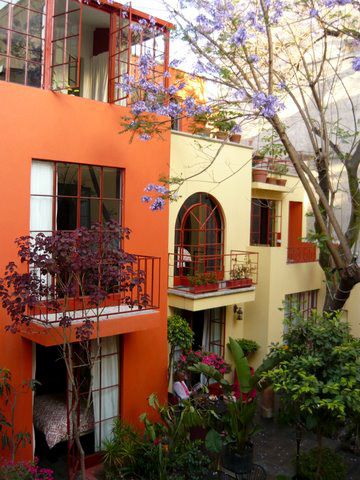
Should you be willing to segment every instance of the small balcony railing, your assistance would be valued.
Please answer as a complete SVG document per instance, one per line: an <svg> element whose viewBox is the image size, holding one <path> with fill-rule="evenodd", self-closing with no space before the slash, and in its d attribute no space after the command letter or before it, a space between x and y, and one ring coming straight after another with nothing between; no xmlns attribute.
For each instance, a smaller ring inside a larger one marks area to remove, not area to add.
<svg viewBox="0 0 360 480"><path fill-rule="evenodd" d="M304 242L294 246L289 246L287 250L287 263L303 263L316 262L317 258L316 246L312 243Z"/></svg>
<svg viewBox="0 0 360 480"><path fill-rule="evenodd" d="M86 319L93 321L98 319L103 320L112 317L135 312L139 313L149 310L158 309L160 302L160 258L156 257L140 255L134 255L135 261L128 264L124 264L122 270L131 269L134 280L130 287L131 280L122 284L120 278L123 278L119 271L119 283L104 288L108 293L105 299L96 306L91 301L90 297L85 295L75 295L65 298L55 293L57 288L50 288L58 279L48 276L42 278L48 287L49 294L41 298L28 312L29 317L36 323L55 326L78 323Z"/></svg>
<svg viewBox="0 0 360 480"><path fill-rule="evenodd" d="M257 282L258 276L258 252L252 252L233 250L229 254L213 255L205 254L197 255L193 255L185 249L179 247L176 254L172 253L169 254L169 288L192 294L198 294L216 292L220 290L231 290L247 288L254 286Z"/></svg>

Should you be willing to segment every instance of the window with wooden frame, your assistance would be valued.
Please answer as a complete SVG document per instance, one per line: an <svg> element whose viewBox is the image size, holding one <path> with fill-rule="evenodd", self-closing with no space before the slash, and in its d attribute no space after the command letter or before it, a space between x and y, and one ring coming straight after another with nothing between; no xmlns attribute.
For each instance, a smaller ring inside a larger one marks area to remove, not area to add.
<svg viewBox="0 0 360 480"><path fill-rule="evenodd" d="M318 294L318 290L310 290L312 291L307 291L289 294L285 295L284 310L284 314L285 318L291 321L295 317L295 312L299 312L303 319L307 319L310 315L312 311L317 309Z"/></svg>
<svg viewBox="0 0 360 480"><path fill-rule="evenodd" d="M41 87L44 67L45 43L45 24L46 20L45 9L45 0L0 0L0 80L36 87Z"/></svg>
<svg viewBox="0 0 360 480"><path fill-rule="evenodd" d="M281 202L267 199L254 198L253 197L251 207L250 245L281 246Z"/></svg>
<svg viewBox="0 0 360 480"><path fill-rule="evenodd" d="M164 70L168 71L169 55L169 24L160 20L153 21L150 16L127 6L105 1L88 0L85 4L76 0L0 0L0 80L49 89L96 100L124 105L132 101L128 97L128 91L122 88L124 74L138 75L138 61L141 56L146 55L149 59L148 81L167 85L168 79L164 77Z"/></svg>
<svg viewBox="0 0 360 480"><path fill-rule="evenodd" d="M81 226L88 227L98 222L107 222L113 220L121 223L122 189L122 170L118 168L68 163L33 160L31 174L31 193L30 230L33 235L39 232L50 233L56 230L73 230Z"/></svg>
<svg viewBox="0 0 360 480"><path fill-rule="evenodd" d="M224 243L224 224L221 209L216 200L209 194L200 192L192 195L185 201L180 210L177 217L175 229L175 255L176 259L175 272L175 277L183 277L200 273L215 273L219 280L222 278L224 269L223 265Z"/></svg>
<svg viewBox="0 0 360 480"><path fill-rule="evenodd" d="M209 351L217 354L224 357L225 351L225 325L226 311L224 307L211 309L205 311L205 319L208 323L209 328L208 339L208 344L206 347Z"/></svg>

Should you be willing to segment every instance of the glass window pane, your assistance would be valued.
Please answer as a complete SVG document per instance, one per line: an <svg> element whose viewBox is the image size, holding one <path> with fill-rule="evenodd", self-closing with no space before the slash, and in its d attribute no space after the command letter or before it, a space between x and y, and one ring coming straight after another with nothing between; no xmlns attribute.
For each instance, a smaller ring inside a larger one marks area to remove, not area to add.
<svg viewBox="0 0 360 480"><path fill-rule="evenodd" d="M0 53L7 53L7 47L8 31L5 30L0 28Z"/></svg>
<svg viewBox="0 0 360 480"><path fill-rule="evenodd" d="M29 4L29 0L10 0L10 4L11 3L14 5L21 4L22 7L27 8Z"/></svg>
<svg viewBox="0 0 360 480"><path fill-rule="evenodd" d="M25 73L26 63L25 61L11 58L10 61L10 81L15 83L24 84L25 82Z"/></svg>
<svg viewBox="0 0 360 480"><path fill-rule="evenodd" d="M78 86L78 63L76 62L74 63L70 63L67 65L68 69L68 87L70 88L74 88Z"/></svg>
<svg viewBox="0 0 360 480"><path fill-rule="evenodd" d="M43 12L45 7L45 0L30 0L30 8L39 12Z"/></svg>
<svg viewBox="0 0 360 480"><path fill-rule="evenodd" d="M54 163L50 162L34 160L33 159L31 169L31 194L46 195L53 195L53 181Z"/></svg>
<svg viewBox="0 0 360 480"><path fill-rule="evenodd" d="M64 13L66 9L66 0L55 0L55 5L54 14L56 15L62 13Z"/></svg>
<svg viewBox="0 0 360 480"><path fill-rule="evenodd" d="M84 227L90 228L93 224L99 222L99 215L100 199L82 199L80 207L80 225Z"/></svg>
<svg viewBox="0 0 360 480"><path fill-rule="evenodd" d="M6 57L0 55L0 80L5 80L6 70Z"/></svg>
<svg viewBox="0 0 360 480"><path fill-rule="evenodd" d="M64 38L65 34L65 17L66 16L62 15L54 18L53 27L53 40L55 40Z"/></svg>
<svg viewBox="0 0 360 480"><path fill-rule="evenodd" d="M57 168L58 194L58 195L77 196L78 186L78 164L58 163Z"/></svg>
<svg viewBox="0 0 360 480"><path fill-rule="evenodd" d="M76 229L77 225L77 199L73 198L69 198L59 197L57 204L57 230L72 230Z"/></svg>
<svg viewBox="0 0 360 480"><path fill-rule="evenodd" d="M44 29L43 18L44 18L42 14L34 12L29 12L30 17L29 24L29 34L32 35L39 37L42 37L43 29Z"/></svg>
<svg viewBox="0 0 360 480"><path fill-rule="evenodd" d="M90 166L81 166L81 197L100 197L100 174L101 170L100 167Z"/></svg>
<svg viewBox="0 0 360 480"><path fill-rule="evenodd" d="M26 33L27 31L27 24L28 10L20 7L18 6L14 6L13 8L12 23L12 29L17 31L18 32Z"/></svg>
<svg viewBox="0 0 360 480"><path fill-rule="evenodd" d="M104 200L102 203L102 220L103 222L107 222L113 220L119 222L120 220L120 202L117 200Z"/></svg>
<svg viewBox="0 0 360 480"><path fill-rule="evenodd" d="M18 33L12 32L11 37L11 55L14 56L18 58L24 58L25 60L26 54L26 35L23 35Z"/></svg>
<svg viewBox="0 0 360 480"><path fill-rule="evenodd" d="M66 58L64 58L65 42L65 40L59 40L53 43L53 51L52 53L53 57L52 64L55 65L60 65L66 62Z"/></svg>
<svg viewBox="0 0 360 480"><path fill-rule="evenodd" d="M38 64L28 63L27 68L27 85L35 87L41 87L42 73L42 68L40 64Z"/></svg>
<svg viewBox="0 0 360 480"><path fill-rule="evenodd" d="M54 67L52 70L52 87L53 89L62 90L68 88L68 65L61 65L63 66Z"/></svg>
<svg viewBox="0 0 360 480"><path fill-rule="evenodd" d="M41 62L43 58L43 42L41 39L31 38L29 36L28 47L28 60L37 62L41 63Z"/></svg>
<svg viewBox="0 0 360 480"><path fill-rule="evenodd" d="M71 12L66 15L68 24L67 27L67 31L66 36L68 37L73 35L77 35L79 34L80 26L80 11L78 8L78 10ZM71 9L75 6L70 6Z"/></svg>
<svg viewBox="0 0 360 480"><path fill-rule="evenodd" d="M31 197L30 218L30 231L52 231L52 215L53 197L33 196Z"/></svg>
<svg viewBox="0 0 360 480"><path fill-rule="evenodd" d="M0 27L8 27L8 21L9 5L3 1L1 0L0 1Z"/></svg>
<svg viewBox="0 0 360 480"><path fill-rule="evenodd" d="M104 167L103 170L103 198L115 198L120 199L120 169Z"/></svg>

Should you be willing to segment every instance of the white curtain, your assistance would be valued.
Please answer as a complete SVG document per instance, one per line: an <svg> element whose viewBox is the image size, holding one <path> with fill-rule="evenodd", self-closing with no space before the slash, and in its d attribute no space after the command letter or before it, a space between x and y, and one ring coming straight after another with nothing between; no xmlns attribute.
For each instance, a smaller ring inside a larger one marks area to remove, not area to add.
<svg viewBox="0 0 360 480"><path fill-rule="evenodd" d="M104 102L108 102L108 82L109 60L109 56L108 52L104 52L100 54L91 58L91 98L94 100L98 100Z"/></svg>
<svg viewBox="0 0 360 480"><path fill-rule="evenodd" d="M53 184L54 166L53 162L37 161L32 161L31 174L31 194L30 217L30 231L35 233L41 231L51 231L52 229Z"/></svg>
<svg viewBox="0 0 360 480"><path fill-rule="evenodd" d="M103 441L110 438L115 418L119 416L119 394L118 337L114 336L112 337L102 338L100 341L100 356L93 366L92 373L92 395L94 412L95 428L95 451L101 450ZM95 339L91 344L92 357L96 358L98 351L98 345Z"/></svg>

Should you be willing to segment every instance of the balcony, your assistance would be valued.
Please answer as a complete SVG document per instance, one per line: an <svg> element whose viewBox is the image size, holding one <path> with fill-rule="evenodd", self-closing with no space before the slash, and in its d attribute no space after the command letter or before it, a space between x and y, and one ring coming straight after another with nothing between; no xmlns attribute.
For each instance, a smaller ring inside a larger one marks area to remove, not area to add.
<svg viewBox="0 0 360 480"><path fill-rule="evenodd" d="M233 250L229 254L215 255L191 255L187 250L178 248L178 254L169 254L169 305L175 307L193 311L251 301L255 300L255 287L258 276L258 253L252 252Z"/></svg>
<svg viewBox="0 0 360 480"><path fill-rule="evenodd" d="M72 298L57 298L51 287L55 280L49 276L44 278L44 284L49 287L47 295L37 302L36 306L29 309L30 326L22 331L22 335L44 345L57 344L62 335L63 326L69 326L69 332L79 326L85 321L96 322L99 318L101 332L105 335L111 331L112 335L146 329L146 322L140 326L136 325L139 315L158 313L160 301L160 258L140 255L135 255L136 262L129 264L124 264L122 269L124 273L130 267L136 280L121 281L119 275L119 285L103 287L108 291L111 287L111 291L97 307L92 304L89 297L74 294ZM53 338L46 338L47 332L51 333ZM121 316L125 321L119 321ZM57 331L60 337L55 335ZM136 281L140 278L140 282Z"/></svg>
<svg viewBox="0 0 360 480"><path fill-rule="evenodd" d="M297 174L296 173L290 161L277 159L271 157L265 158L260 158L254 157L252 164L253 169L252 174L252 188L254 189L267 190L282 193L286 193L290 191L290 189L287 185L288 179L283 177L290 174L291 175Z"/></svg>
<svg viewBox="0 0 360 480"><path fill-rule="evenodd" d="M317 257L316 246L312 243L306 242L302 242L297 245L293 246L289 246L287 250L287 263L302 263L317 262Z"/></svg>

